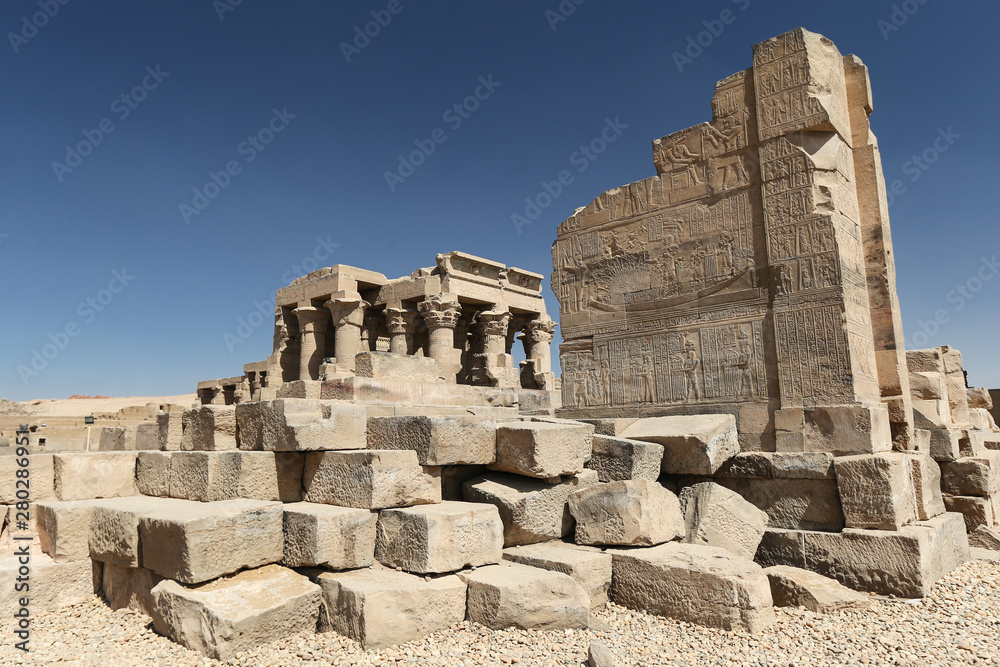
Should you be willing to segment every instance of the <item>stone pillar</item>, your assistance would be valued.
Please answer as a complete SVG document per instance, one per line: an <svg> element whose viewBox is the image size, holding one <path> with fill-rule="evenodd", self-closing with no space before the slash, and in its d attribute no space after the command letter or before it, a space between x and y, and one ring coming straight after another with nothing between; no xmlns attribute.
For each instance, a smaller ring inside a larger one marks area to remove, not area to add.
<svg viewBox="0 0 1000 667"><path fill-rule="evenodd" d="M414 354L414 336L416 325L417 312L406 308L387 308L385 312L386 323L390 334L390 352L397 354Z"/></svg>
<svg viewBox="0 0 1000 667"><path fill-rule="evenodd" d="M296 308L292 313L297 317L300 335L299 380L319 380L319 369L324 357L325 349L324 341L327 323L327 312L323 309L309 306Z"/></svg>
<svg viewBox="0 0 1000 667"><path fill-rule="evenodd" d="M506 353L506 340L508 325L511 318L511 313L504 311L481 311L476 318L476 324L483 341L482 352L487 355L492 355L491 359Z"/></svg>
<svg viewBox="0 0 1000 667"><path fill-rule="evenodd" d="M338 296L325 303L332 316L335 328L335 354L338 367L353 370L355 366L355 356L361 352L361 332L364 321L365 310L370 304L357 295L349 296Z"/></svg>
<svg viewBox="0 0 1000 667"><path fill-rule="evenodd" d="M461 365L461 351L455 348L454 331L460 315L461 307L455 298L439 294L419 303L419 311L423 318L428 330L428 356L436 360L444 372L446 377L450 379L456 377Z"/></svg>
<svg viewBox="0 0 1000 667"><path fill-rule="evenodd" d="M551 357L550 346L553 339L556 325L554 321L545 314L528 322L524 339L526 346L526 358L534 362L535 373L551 373Z"/></svg>

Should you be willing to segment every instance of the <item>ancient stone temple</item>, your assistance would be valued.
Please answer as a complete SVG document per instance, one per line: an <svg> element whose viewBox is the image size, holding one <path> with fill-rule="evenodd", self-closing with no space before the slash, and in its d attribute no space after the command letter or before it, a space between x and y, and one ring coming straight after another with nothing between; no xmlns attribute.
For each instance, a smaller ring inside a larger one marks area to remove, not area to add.
<svg viewBox="0 0 1000 667"><path fill-rule="evenodd" d="M380 372L371 368L373 356L366 357L363 368L356 367L359 352L380 352L411 357L409 369L423 368L420 376L393 376L398 380L423 380L484 387L550 390L554 384L549 350L556 324L547 316L541 292L542 275L459 252L437 255L437 266L416 271L410 276L391 280L377 272L341 265L324 268L298 279L276 293L274 353L265 361L245 365L245 376L199 383L198 390L204 404L228 404L276 397L282 384L297 383L288 392L308 393L315 398L338 398L329 385L321 397L321 381L351 387L355 377L375 378ZM516 368L512 348L521 339L525 360ZM417 359L426 359L437 364L419 366Z"/></svg>
<svg viewBox="0 0 1000 667"><path fill-rule="evenodd" d="M883 178L877 144L868 122L872 101L867 68L856 56L843 57L827 38L800 29L754 46L753 67L719 82L712 102L713 120L653 141L654 177L607 191L560 225L553 253L552 286L561 303L564 416L639 416L726 411L737 416L743 448L771 451L833 451L819 424L832 420L842 431L856 423L852 439L841 439L843 452L879 452L893 439L898 449L911 448L912 424Z"/></svg>

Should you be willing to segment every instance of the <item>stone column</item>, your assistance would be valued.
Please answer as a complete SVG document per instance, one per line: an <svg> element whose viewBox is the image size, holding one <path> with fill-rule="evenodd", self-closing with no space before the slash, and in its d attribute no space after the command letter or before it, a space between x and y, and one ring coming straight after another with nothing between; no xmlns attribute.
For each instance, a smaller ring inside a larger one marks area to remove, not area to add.
<svg viewBox="0 0 1000 667"><path fill-rule="evenodd" d="M554 321L545 314L528 322L524 339L526 346L526 358L534 361L535 373L551 373L551 358L550 345L554 337L554 332L556 325Z"/></svg>
<svg viewBox="0 0 1000 667"><path fill-rule="evenodd" d="M461 307L455 298L439 294L419 303L419 311L423 318L428 329L428 355L440 364L447 377L452 378L456 376L461 365L461 351L455 348L454 331L460 315Z"/></svg>
<svg viewBox="0 0 1000 667"><path fill-rule="evenodd" d="M417 312L409 309L401 308L387 308L385 312L386 323L390 334L390 352L397 354L413 354L414 346L414 336L416 325Z"/></svg>
<svg viewBox="0 0 1000 667"><path fill-rule="evenodd" d="M327 312L323 309L309 306L296 308L293 313L298 319L300 338L299 371L299 380L319 380L319 369L324 357L325 347L324 341L327 323Z"/></svg>
<svg viewBox="0 0 1000 667"><path fill-rule="evenodd" d="M481 311L476 318L476 324L483 341L482 354L491 355L491 359L506 353L506 340L508 325L511 318L511 313L504 311Z"/></svg>
<svg viewBox="0 0 1000 667"><path fill-rule="evenodd" d="M335 354L338 367L345 368L353 371L355 367L355 357L361 350L361 332L364 321L365 310L370 304L357 296L336 297L325 303L332 316L335 328Z"/></svg>

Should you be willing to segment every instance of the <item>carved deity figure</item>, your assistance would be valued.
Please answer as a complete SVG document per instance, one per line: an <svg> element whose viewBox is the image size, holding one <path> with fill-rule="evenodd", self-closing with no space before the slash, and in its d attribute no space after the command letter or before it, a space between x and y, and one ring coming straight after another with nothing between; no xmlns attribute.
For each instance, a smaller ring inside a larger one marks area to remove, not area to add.
<svg viewBox="0 0 1000 667"><path fill-rule="evenodd" d="M697 356L695 344L691 341L686 341L685 346L685 354L681 362L681 366L680 370L684 373L685 383L685 396L688 400L701 398L701 394L699 376L699 372L701 361Z"/></svg>
<svg viewBox="0 0 1000 667"><path fill-rule="evenodd" d="M690 185L701 184L703 181L698 175L695 165L701 160L701 156L693 153L686 144L679 142L671 147L668 151L668 156L675 170L683 168L690 178Z"/></svg>
<svg viewBox="0 0 1000 667"><path fill-rule="evenodd" d="M752 396L753 392L753 385L751 372L752 352L749 340L745 333L741 331L740 336L739 351L736 364L739 374L739 396L746 397Z"/></svg>

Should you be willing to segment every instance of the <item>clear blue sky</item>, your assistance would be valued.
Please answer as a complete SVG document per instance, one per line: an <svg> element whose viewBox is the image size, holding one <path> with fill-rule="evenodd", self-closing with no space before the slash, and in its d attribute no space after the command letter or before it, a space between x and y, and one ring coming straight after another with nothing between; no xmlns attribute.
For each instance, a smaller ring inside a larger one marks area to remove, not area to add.
<svg viewBox="0 0 1000 667"><path fill-rule="evenodd" d="M728 0L692 3L583 1L564 22L552 18L559 0L487 2L375 1L270 3L258 0L104 3L63 0L6 0L0 9L0 78L4 122L0 127L0 260L4 305L0 395L15 400L84 394L163 395L193 391L198 380L240 374L243 363L263 359L271 350L271 325L239 330L238 322L266 303L315 255L397 276L434 264L435 253L460 249L548 275L556 225L603 191L654 174L650 140L709 119L714 81L751 66L751 45L800 25L830 37L844 53L858 54L872 70L875 100L874 129L879 136L887 178L906 188L890 208L906 339L924 332L911 347L950 344L963 351L973 385L1000 386L1000 278L976 283L999 270L981 263L1000 254L995 195L998 190L1000 3L915 0L899 3L876 1L811 2ZM574 150L599 135L608 117L629 127L519 235L510 218L570 163ZM414 173L390 189L385 174L439 128L446 138ZM721 35L701 38L708 46L680 71L673 57L706 30L705 21ZM925 172L911 161L950 128L952 140ZM389 21L364 48L343 49L372 18L371 11ZM465 118L444 112L478 90L485 99ZM31 368L34 351L53 357L25 381L17 367ZM726 9L730 24L715 22Z"/></svg>

